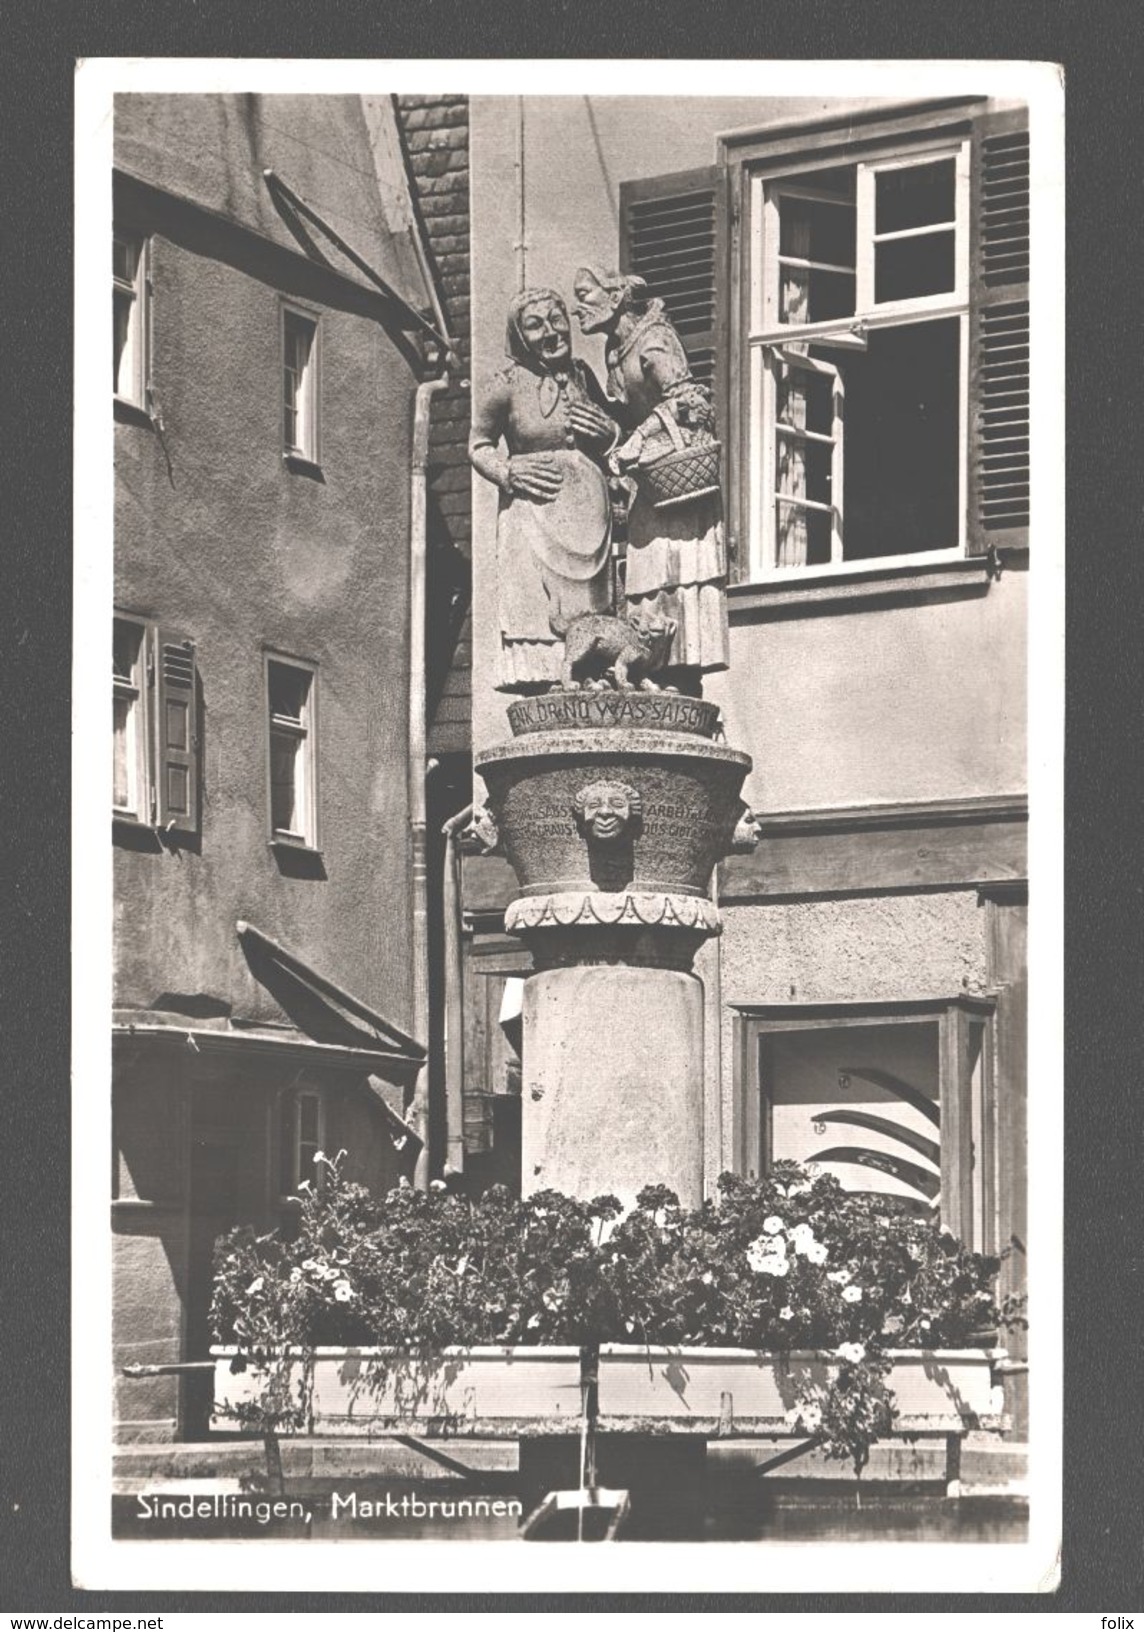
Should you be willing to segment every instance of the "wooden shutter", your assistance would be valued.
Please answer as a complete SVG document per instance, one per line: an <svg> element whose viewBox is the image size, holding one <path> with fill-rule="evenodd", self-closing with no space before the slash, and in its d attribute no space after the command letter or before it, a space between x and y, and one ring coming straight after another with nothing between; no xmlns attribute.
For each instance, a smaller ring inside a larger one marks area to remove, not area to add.
<svg viewBox="0 0 1144 1632"><path fill-rule="evenodd" d="M620 190L620 269L644 277L651 295L661 299L680 336L695 378L711 387L714 394L718 432L723 445L722 469L725 501L727 496L728 450L731 439L729 408L727 298L729 264L727 171L715 166L623 183Z"/></svg>
<svg viewBox="0 0 1144 1632"><path fill-rule="evenodd" d="M165 831L197 833L199 800L198 767L197 673L194 644L189 638L164 627L157 630L156 676L156 822Z"/></svg>
<svg viewBox="0 0 1144 1632"><path fill-rule="evenodd" d="M972 148L968 518L967 538L970 555L1029 546L1029 140L1025 110L981 116L975 123Z"/></svg>

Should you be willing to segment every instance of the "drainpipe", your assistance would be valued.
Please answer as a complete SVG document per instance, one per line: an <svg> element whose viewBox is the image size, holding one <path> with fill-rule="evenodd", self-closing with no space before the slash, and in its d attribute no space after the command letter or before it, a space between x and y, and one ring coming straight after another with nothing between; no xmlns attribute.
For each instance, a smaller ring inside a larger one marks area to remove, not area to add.
<svg viewBox="0 0 1144 1632"><path fill-rule="evenodd" d="M463 1172L464 1156L463 1097L463 979L459 861L456 838L472 817L473 807L471 803L446 822L441 830L446 840L442 896L444 952L444 1063L446 1110L445 1158L447 1167L458 1173Z"/></svg>
<svg viewBox="0 0 1144 1632"><path fill-rule="evenodd" d="M427 1044L429 1032L428 926L426 804L427 751L426 747L426 499L431 398L449 385L447 376L421 382L416 389L411 462L409 704L408 739L408 790L413 906L412 914L413 1036ZM407 1120L422 1144L414 1173L416 1187L427 1191L431 1176L429 1139L428 1060L420 1068Z"/></svg>

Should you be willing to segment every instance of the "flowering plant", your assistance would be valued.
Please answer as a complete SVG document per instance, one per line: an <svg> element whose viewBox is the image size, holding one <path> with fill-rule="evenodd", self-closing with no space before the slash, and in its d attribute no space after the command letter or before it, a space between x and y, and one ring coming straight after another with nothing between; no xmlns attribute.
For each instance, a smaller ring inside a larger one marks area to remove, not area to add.
<svg viewBox="0 0 1144 1632"><path fill-rule="evenodd" d="M793 1163L779 1163L761 1180L722 1176L719 1202L688 1211L666 1186L647 1187L626 1217L614 1196L582 1202L549 1190L517 1200L499 1186L472 1200L438 1186L426 1194L403 1186L380 1198L341 1179L340 1159L318 1155L325 1183L303 1188L297 1231L256 1237L250 1229L234 1231L218 1244L212 1320L216 1337L256 1361L315 1344L393 1346L426 1353L446 1345L642 1343L833 1351L840 1364L826 1394L799 1402L791 1425L818 1438L828 1453L865 1463L869 1445L893 1424L886 1349L960 1346L1002 1318L990 1291L999 1261L976 1254L892 1197L847 1194L832 1176L813 1177Z"/></svg>

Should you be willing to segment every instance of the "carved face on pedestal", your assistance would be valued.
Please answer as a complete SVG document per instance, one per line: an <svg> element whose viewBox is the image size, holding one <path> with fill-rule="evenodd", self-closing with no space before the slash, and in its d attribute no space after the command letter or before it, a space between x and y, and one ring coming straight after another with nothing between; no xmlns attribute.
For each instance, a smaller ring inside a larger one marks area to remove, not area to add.
<svg viewBox="0 0 1144 1632"><path fill-rule="evenodd" d="M567 365L571 357L570 324L567 310L562 301L553 296L542 295L524 305L519 314L518 327L525 346L541 365L547 369L558 369Z"/></svg>
<svg viewBox="0 0 1144 1632"><path fill-rule="evenodd" d="M579 790L575 798L574 811L578 825L585 836L602 844L614 844L626 835L633 836L642 812L642 800L639 791L629 785L604 781L591 784Z"/></svg>

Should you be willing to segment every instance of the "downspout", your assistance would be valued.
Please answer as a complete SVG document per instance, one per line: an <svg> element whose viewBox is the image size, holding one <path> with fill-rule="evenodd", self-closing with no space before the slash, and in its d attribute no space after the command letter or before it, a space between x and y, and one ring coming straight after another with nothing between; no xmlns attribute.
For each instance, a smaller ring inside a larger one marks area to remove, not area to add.
<svg viewBox="0 0 1144 1632"><path fill-rule="evenodd" d="M446 839L442 895L444 954L444 1065L446 1112L445 1160L447 1169L460 1174L464 1166L463 1043L463 967L460 875L457 837L471 819L474 807L471 803L446 822L441 830Z"/></svg>
<svg viewBox="0 0 1144 1632"><path fill-rule="evenodd" d="M409 702L408 739L408 800L411 849L412 915L413 1036L427 1043L429 1032L428 905L426 803L427 750L426 715L426 587L427 517L426 504L431 398L450 384L447 376L421 382L416 388L411 459ZM428 1060L420 1068L407 1120L421 1144L415 1171L415 1187L428 1190L431 1172Z"/></svg>

